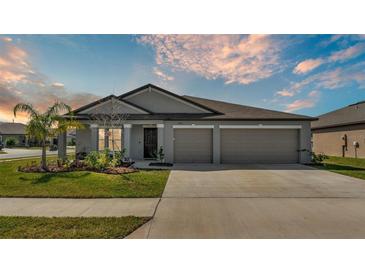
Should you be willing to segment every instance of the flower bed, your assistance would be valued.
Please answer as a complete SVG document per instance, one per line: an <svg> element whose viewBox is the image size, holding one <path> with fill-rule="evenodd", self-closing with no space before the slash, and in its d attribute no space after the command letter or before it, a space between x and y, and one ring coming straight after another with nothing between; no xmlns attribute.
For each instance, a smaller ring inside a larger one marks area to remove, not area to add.
<svg viewBox="0 0 365 274"><path fill-rule="evenodd" d="M55 163L49 163L47 166L47 170L42 169L36 162L32 162L30 165L24 166L19 166L17 170L21 172L38 173L58 173L62 172L83 171L90 171L109 174L125 174L139 171L129 165L123 166L117 166L113 167L111 166L101 169L96 169L98 168L88 166L85 162L81 161L74 161L70 163L63 164L58 161Z"/></svg>

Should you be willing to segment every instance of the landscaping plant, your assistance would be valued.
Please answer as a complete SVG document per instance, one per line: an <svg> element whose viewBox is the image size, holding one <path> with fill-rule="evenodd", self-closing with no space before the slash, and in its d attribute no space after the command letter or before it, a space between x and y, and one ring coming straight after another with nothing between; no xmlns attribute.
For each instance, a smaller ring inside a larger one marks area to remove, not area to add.
<svg viewBox="0 0 365 274"><path fill-rule="evenodd" d="M329 157L326 155L322 153L317 154L313 152L311 153L312 159L312 163L317 164L322 164L324 160L328 159Z"/></svg>
<svg viewBox="0 0 365 274"><path fill-rule="evenodd" d="M60 102L56 102L55 104L50 107L43 113L42 113L35 109L32 105L28 104L21 103L17 104L14 108L14 117L19 112L26 112L29 116L29 121L26 127L26 134L31 138L38 140L41 144L42 149L41 166L42 170L47 170L46 155L46 142L49 138L57 136L61 133L67 132L68 128L82 128L82 125L78 121L74 120L71 111L71 107L64 103ZM63 111L68 112L68 119L59 114Z"/></svg>
<svg viewBox="0 0 365 274"><path fill-rule="evenodd" d="M7 138L5 142L6 147L10 147L9 148L13 147L17 144L17 140L15 138L11 137L9 138Z"/></svg>

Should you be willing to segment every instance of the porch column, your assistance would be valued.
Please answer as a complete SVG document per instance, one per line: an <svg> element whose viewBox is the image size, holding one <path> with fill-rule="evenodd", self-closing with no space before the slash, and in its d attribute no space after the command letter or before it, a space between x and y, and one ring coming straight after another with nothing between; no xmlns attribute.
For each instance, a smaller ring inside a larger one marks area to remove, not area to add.
<svg viewBox="0 0 365 274"><path fill-rule="evenodd" d="M98 125L96 124L91 124L90 127L90 131L91 131L90 135L91 141L90 143L91 151L97 151L98 149Z"/></svg>
<svg viewBox="0 0 365 274"><path fill-rule="evenodd" d="M130 124L124 124L123 127L123 148L125 148L125 157L130 157L131 141L131 131L132 125Z"/></svg>
<svg viewBox="0 0 365 274"><path fill-rule="evenodd" d="M162 147L165 154L164 139L164 124L157 124L157 153L160 149L160 147Z"/></svg>
<svg viewBox="0 0 365 274"><path fill-rule="evenodd" d="M215 124L213 130L213 163L216 164L220 164L220 129L218 124Z"/></svg>
<svg viewBox="0 0 365 274"><path fill-rule="evenodd" d="M58 135L58 158L63 159L61 160L65 160L67 159L67 155L66 151L67 147L67 134L68 133L64 132Z"/></svg>

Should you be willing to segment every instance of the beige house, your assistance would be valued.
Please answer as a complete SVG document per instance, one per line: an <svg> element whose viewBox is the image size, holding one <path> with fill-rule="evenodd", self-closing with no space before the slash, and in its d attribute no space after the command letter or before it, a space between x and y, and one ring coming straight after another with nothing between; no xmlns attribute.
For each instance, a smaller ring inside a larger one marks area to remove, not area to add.
<svg viewBox="0 0 365 274"><path fill-rule="evenodd" d="M330 156L353 157L365 158L365 102L359 102L343 108L318 116L319 120L312 122L312 133L313 151L316 153L323 153Z"/></svg>
<svg viewBox="0 0 365 274"><path fill-rule="evenodd" d="M165 161L173 163L212 163L216 164L249 163L306 163L310 161L311 140L310 122L316 118L242 105L188 96L181 96L151 84L149 84L118 96L111 95L75 110L76 118L87 127L76 132L76 151L86 153L107 148L117 150L124 148L127 156L134 160L148 160L155 159L158 151L162 148L165 155ZM59 139L59 157L65 157L66 148L65 143L66 136L62 135ZM102 120L107 117L108 121Z"/></svg>

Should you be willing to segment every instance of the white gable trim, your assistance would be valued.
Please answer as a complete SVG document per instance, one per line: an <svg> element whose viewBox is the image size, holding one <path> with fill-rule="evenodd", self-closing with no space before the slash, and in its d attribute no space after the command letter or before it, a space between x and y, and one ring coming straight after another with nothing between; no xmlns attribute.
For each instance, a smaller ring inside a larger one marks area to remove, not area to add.
<svg viewBox="0 0 365 274"><path fill-rule="evenodd" d="M193 125L173 125L173 128L176 129L213 129L214 127L214 125L197 125L191 124Z"/></svg>
<svg viewBox="0 0 365 274"><path fill-rule="evenodd" d="M303 127L300 125L264 125L261 124L257 125L220 125L219 128L222 129L300 129Z"/></svg>
<svg viewBox="0 0 365 274"><path fill-rule="evenodd" d="M134 106L122 101L118 99L116 99L118 103L119 103L127 107L128 108L132 109L141 113L142 114L150 114ZM97 104L91 107L80 112L81 114L96 108L99 107L100 107L108 103L112 100L112 98L108 100L99 104Z"/></svg>
<svg viewBox="0 0 365 274"><path fill-rule="evenodd" d="M147 88L129 95L123 98L124 99L129 99L135 96L143 93L149 91L147 92L151 92L152 90L158 93L166 96L179 102L194 108L205 112L206 113L212 113L212 112L206 109L200 107L192 103L186 101L182 99L176 97L164 92L160 91L160 90L149 87Z"/></svg>

